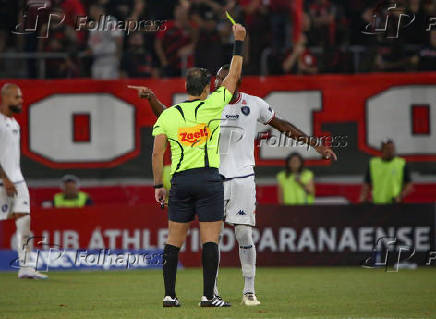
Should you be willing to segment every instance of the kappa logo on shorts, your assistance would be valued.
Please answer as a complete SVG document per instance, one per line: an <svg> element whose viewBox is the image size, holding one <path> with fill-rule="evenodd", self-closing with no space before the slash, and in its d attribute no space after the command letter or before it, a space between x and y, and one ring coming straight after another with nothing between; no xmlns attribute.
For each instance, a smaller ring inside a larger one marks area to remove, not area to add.
<svg viewBox="0 0 436 319"><path fill-rule="evenodd" d="M8 208L8 206L9 205L6 204L2 205L1 209L3 213L7 212Z"/></svg>
<svg viewBox="0 0 436 319"><path fill-rule="evenodd" d="M202 145L206 143L210 134L210 129L205 125L207 124L200 124L198 125L193 127L189 127L179 128L178 131L178 139L180 143L186 146Z"/></svg>
<svg viewBox="0 0 436 319"><path fill-rule="evenodd" d="M242 113L247 116L248 116L250 112L250 108L247 106L242 106L241 109Z"/></svg>
<svg viewBox="0 0 436 319"><path fill-rule="evenodd" d="M30 204L26 201L23 201L23 205L28 205Z"/></svg>
<svg viewBox="0 0 436 319"><path fill-rule="evenodd" d="M242 210L239 210L237 213L237 215L241 215L242 216L247 214Z"/></svg>

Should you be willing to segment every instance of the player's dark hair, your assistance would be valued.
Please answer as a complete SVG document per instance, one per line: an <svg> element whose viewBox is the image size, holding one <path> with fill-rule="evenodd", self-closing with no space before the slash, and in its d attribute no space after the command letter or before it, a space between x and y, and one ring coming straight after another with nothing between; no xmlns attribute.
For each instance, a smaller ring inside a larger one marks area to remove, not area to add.
<svg viewBox="0 0 436 319"><path fill-rule="evenodd" d="M206 86L210 84L211 76L210 72L207 70L208 69L195 67L196 68L190 68L187 72L186 81L186 85L187 93L192 96L200 96Z"/></svg>
<svg viewBox="0 0 436 319"><path fill-rule="evenodd" d="M230 64L224 64L220 69L229 71L230 69ZM242 73L241 71L241 75L238 81L238 88L240 84L241 84L242 78Z"/></svg>
<svg viewBox="0 0 436 319"><path fill-rule="evenodd" d="M285 167L286 177L288 177L290 176L292 172L289 164L290 160L294 157L296 157L299 159L300 163L300 165L298 169L298 172L301 173L304 167L304 160L300 153L294 152L287 155L287 156L285 159Z"/></svg>
<svg viewBox="0 0 436 319"><path fill-rule="evenodd" d="M226 64L221 67L223 70L230 70L230 64Z"/></svg>

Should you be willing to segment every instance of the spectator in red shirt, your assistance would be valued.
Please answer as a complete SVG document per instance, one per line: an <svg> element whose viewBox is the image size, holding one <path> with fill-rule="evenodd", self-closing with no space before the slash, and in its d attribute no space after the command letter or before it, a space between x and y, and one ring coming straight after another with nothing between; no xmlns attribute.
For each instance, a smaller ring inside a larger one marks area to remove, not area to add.
<svg viewBox="0 0 436 319"><path fill-rule="evenodd" d="M182 3L175 7L174 15L175 19L166 23L166 30L162 30L157 33L155 41L155 49L161 65L162 67L163 76L170 77L174 77L181 76L182 69L185 69L193 66L193 56L197 35L196 37L196 32L189 20L189 6Z"/></svg>

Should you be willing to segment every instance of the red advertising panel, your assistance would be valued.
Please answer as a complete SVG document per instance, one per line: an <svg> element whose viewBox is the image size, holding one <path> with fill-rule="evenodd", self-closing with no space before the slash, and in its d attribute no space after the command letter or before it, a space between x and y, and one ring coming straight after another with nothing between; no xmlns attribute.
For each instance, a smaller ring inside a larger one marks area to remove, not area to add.
<svg viewBox="0 0 436 319"><path fill-rule="evenodd" d="M259 205L257 212L257 226L253 234L257 249L257 262L258 266L297 265L359 265L373 255L373 250L380 238L391 238L396 240L395 247L405 247L414 252L413 261L423 265L430 252L435 250L435 206L431 204L406 204L402 205L391 205L293 206ZM48 245L68 250L86 249L91 250L102 249L139 251L162 249L167 237L167 213L154 205L141 205L134 207L113 205L81 209L49 210L33 210L32 215L32 229L34 237L42 239ZM183 266L199 266L201 261L201 249L198 224L194 222L182 251L180 259ZM223 232L221 266L239 266L238 247L232 227L227 226ZM0 225L0 250L9 250L13 248L15 227L14 221L2 221Z"/></svg>
<svg viewBox="0 0 436 319"><path fill-rule="evenodd" d="M382 74L260 77L244 77L241 91L263 98L277 113L311 135L331 137L342 162L336 164L329 161L324 161L313 151L300 150L309 166L315 166L322 175L349 174L359 174L363 175L370 156L379 155L380 141L386 137L395 138L397 153L414 164L413 169L422 175L433 174L436 156L436 73L396 73ZM151 127L156 119L146 101L138 98L136 91L127 88L128 84L149 86L163 103L169 106L185 99L184 79L146 80L133 79L110 81L84 80L14 80L22 89L25 103L23 113L17 117L22 127L22 151L27 160L22 162L28 178L59 177L59 168L67 168L82 176L111 178L128 177L150 177L150 156L152 140ZM291 148L277 131L272 130L272 139L259 143L256 148L257 166L282 167L285 156L296 148ZM260 177L272 174L268 169L260 171ZM260 126L259 131L272 129ZM84 168L95 168L91 172Z"/></svg>

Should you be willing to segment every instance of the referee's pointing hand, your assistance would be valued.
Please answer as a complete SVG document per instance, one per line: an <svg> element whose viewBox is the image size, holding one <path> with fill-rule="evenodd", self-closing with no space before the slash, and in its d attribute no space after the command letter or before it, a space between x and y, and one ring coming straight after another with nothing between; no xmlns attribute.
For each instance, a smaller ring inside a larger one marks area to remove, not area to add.
<svg viewBox="0 0 436 319"><path fill-rule="evenodd" d="M235 40L240 41L244 41L244 40L246 36L246 30L243 26L239 24L235 24L234 26L233 24L233 31Z"/></svg>

